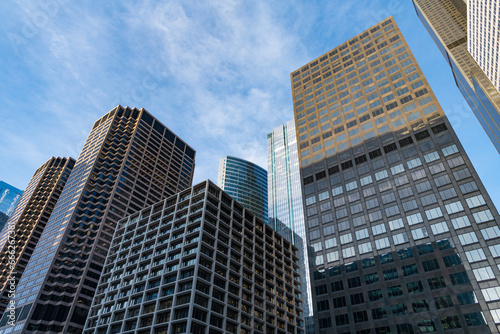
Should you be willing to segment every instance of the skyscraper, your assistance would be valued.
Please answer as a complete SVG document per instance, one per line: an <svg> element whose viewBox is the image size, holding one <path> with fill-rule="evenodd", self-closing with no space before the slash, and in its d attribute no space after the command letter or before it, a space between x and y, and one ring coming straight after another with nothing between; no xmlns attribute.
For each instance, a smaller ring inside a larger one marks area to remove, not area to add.
<svg viewBox="0 0 500 334"><path fill-rule="evenodd" d="M251 162L235 157L229 156L220 160L217 185L263 221L267 221L268 215L267 174L266 170L259 166Z"/></svg>
<svg viewBox="0 0 500 334"><path fill-rule="evenodd" d="M450 66L457 86L496 148L500 153L500 93L468 51L468 45L474 45L472 53L479 57L479 53L484 54L483 50L489 50L491 56L495 51L488 45L480 44L481 40L476 34L482 35L488 31L485 25L472 35L472 40L468 43L467 28L467 6L465 0L413 0L417 14ZM493 63L486 65L491 68L498 66L498 59L491 58ZM473 25L468 28L477 30L477 25L483 24L475 18ZM498 12L492 14L497 18L493 19L498 23ZM479 1L483 4L491 1Z"/></svg>
<svg viewBox="0 0 500 334"><path fill-rule="evenodd" d="M307 243L311 250L310 259L311 280L317 333L419 333L459 329L463 332L482 333L497 332L496 323L500 323L500 268L500 233L498 213L446 117L394 20L390 17L291 73L305 212Z"/></svg>
<svg viewBox="0 0 500 334"><path fill-rule="evenodd" d="M468 36L467 45L469 52L486 75L499 92L500 90L500 78L498 57L500 52L500 27L498 23L500 19L500 4L499 0L468 0L467 5L467 32Z"/></svg>
<svg viewBox="0 0 500 334"><path fill-rule="evenodd" d="M306 238L302 200L302 193L295 125L294 119L283 125L279 126L267 135L268 177L268 197L269 225L273 228L285 238L299 248L303 284L302 285L303 290L304 308L305 315L308 316L312 310L311 290L310 287L308 253L305 243Z"/></svg>
<svg viewBox="0 0 500 334"><path fill-rule="evenodd" d="M14 327L9 326L6 312L0 323L0 332L16 333L29 331L71 333L78 333L82 331L112 238L118 220L191 186L195 151L145 110L118 106L95 122L77 161L20 281L13 301L16 307Z"/></svg>
<svg viewBox="0 0 500 334"><path fill-rule="evenodd" d="M195 333L199 334L246 333L303 333L303 323L298 249L211 182L206 181L119 221L96 293L84 333Z"/></svg>
<svg viewBox="0 0 500 334"><path fill-rule="evenodd" d="M49 219L75 163L74 158L56 158L52 157L35 171L24 193L9 220L6 227L0 235L0 318L3 313L9 301L10 285L18 282Z"/></svg>

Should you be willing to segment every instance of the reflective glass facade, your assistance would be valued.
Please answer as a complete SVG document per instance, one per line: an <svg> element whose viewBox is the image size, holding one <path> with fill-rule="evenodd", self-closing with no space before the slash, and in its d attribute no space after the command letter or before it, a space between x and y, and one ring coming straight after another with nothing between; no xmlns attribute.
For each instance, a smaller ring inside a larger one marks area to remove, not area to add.
<svg viewBox="0 0 500 334"><path fill-rule="evenodd" d="M19 202L9 220L6 227L0 234L0 318L4 312L9 300L10 285L17 285L40 237L48 221L75 164L75 160L71 158L57 158L53 157L36 170Z"/></svg>
<svg viewBox="0 0 500 334"><path fill-rule="evenodd" d="M291 74L303 192L315 321L317 333L355 333L359 334L444 332L450 330L467 333L498 333L496 323L500 323L500 268L500 217L394 20L390 17L302 67Z"/></svg>
<svg viewBox="0 0 500 334"><path fill-rule="evenodd" d="M220 160L218 175L218 186L252 212L263 221L267 221L268 214L267 171L261 167L251 162L235 157L229 156Z"/></svg>
<svg viewBox="0 0 500 334"><path fill-rule="evenodd" d="M304 333L298 249L210 181L205 181L191 188L119 221L85 328L85 333L155 333L159 334L188 333L204 334L241 333Z"/></svg>
<svg viewBox="0 0 500 334"><path fill-rule="evenodd" d="M276 128L272 132L267 135L268 175L268 189L269 223L276 231L299 248L303 282L304 310L306 317L312 310L312 301L310 298L310 292L309 269L307 248L304 242L306 239L302 199L302 193L295 127L295 122L292 120L285 124Z"/></svg>
<svg viewBox="0 0 500 334"><path fill-rule="evenodd" d="M194 167L195 151L145 110L118 106L95 122L69 178L19 282L14 300L16 309L16 323L14 327L7 325L6 312L0 322L0 333L4 334L30 331L45 332L78 333L82 331L111 241L118 220L126 216L190 186Z"/></svg>
<svg viewBox="0 0 500 334"><path fill-rule="evenodd" d="M16 188L0 180L0 212L4 213L5 215L10 216L14 210L17 203L20 199L23 193L23 191Z"/></svg>
<svg viewBox="0 0 500 334"><path fill-rule="evenodd" d="M457 86L496 148L500 153L500 93L468 51L467 18L467 7L463 0L413 0L417 14L450 66ZM497 58L492 66L498 66ZM482 27L481 35L486 27ZM484 46L481 48L489 48Z"/></svg>

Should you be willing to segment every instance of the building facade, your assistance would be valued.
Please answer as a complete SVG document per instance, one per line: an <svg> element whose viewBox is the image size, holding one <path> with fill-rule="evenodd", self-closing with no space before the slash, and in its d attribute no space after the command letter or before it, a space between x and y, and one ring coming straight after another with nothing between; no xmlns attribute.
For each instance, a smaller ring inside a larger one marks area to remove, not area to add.
<svg viewBox="0 0 500 334"><path fill-rule="evenodd" d="M468 34L467 47L469 52L486 75L499 92L500 90L500 84L499 63L498 58L500 51L500 27L498 23L500 19L500 0L467 0L467 36Z"/></svg>
<svg viewBox="0 0 500 334"><path fill-rule="evenodd" d="M235 157L230 156L221 159L219 164L218 179L217 185L223 190L252 212L263 221L267 221L268 216L267 171L261 167L251 162Z"/></svg>
<svg viewBox="0 0 500 334"><path fill-rule="evenodd" d="M269 225L275 229L279 234L299 248L301 267L301 271L304 305L304 313L307 317L312 311L312 304L310 288L308 253L305 242L306 238L302 198L302 192L295 126L294 119L282 125L275 128L267 137L268 177L268 199Z"/></svg>
<svg viewBox="0 0 500 334"><path fill-rule="evenodd" d="M43 332L81 333L97 286L114 231L118 220L190 186L194 167L195 151L145 110L118 106L96 121L86 141L74 168L33 253L16 290L16 296L12 301L15 305L15 326L9 326L6 312L0 323L0 333Z"/></svg>
<svg viewBox="0 0 500 334"><path fill-rule="evenodd" d="M9 300L10 287L11 283L17 284L49 219L74 166L75 162L74 158L58 158L52 157L36 170L19 202L8 221L7 226L0 234L0 314L3 314Z"/></svg>
<svg viewBox="0 0 500 334"><path fill-rule="evenodd" d="M151 333L162 334L185 333L207 334L238 333L303 333L303 322L298 249L237 202L208 180L119 221L85 329L85 333Z"/></svg>
<svg viewBox="0 0 500 334"><path fill-rule="evenodd" d="M311 250L309 261L310 265L316 333L404 333L441 332L454 329L463 333L496 333L500 317L500 257L500 240L499 215L394 20L390 17L291 73L306 223L307 243Z"/></svg>
<svg viewBox="0 0 500 334"><path fill-rule="evenodd" d="M479 39L474 36L472 41L468 42L467 27L467 6L464 0L413 0L416 12L451 68L457 86L493 143L496 149L500 152L500 93L468 51L468 43L473 43L478 50L490 49L485 45L476 45ZM498 60L494 60L490 67L498 67ZM483 35L484 29L476 33ZM477 1L483 4L490 1ZM495 16L498 22L498 12Z"/></svg>
<svg viewBox="0 0 500 334"><path fill-rule="evenodd" d="M5 215L10 216L14 210L14 209L21 197L23 193L23 191L16 188L0 180L0 212L4 213Z"/></svg>

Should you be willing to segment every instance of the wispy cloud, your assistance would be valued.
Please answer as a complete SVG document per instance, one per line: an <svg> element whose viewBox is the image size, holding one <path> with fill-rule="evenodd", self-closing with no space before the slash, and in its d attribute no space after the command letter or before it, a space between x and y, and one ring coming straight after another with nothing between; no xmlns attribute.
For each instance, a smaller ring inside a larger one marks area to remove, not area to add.
<svg viewBox="0 0 500 334"><path fill-rule="evenodd" d="M337 1L236 1L226 0L192 1L70 2L65 0L27 1L18 2L5 1L0 3L0 17L4 34L0 34L0 59L2 63L0 86L2 133L0 137L0 178L21 188L26 185L34 170L52 155L77 156L94 121L117 104L146 108L197 150L195 181L210 178L216 180L219 159L229 154L248 159L266 168L266 133L293 117L289 73L389 15L395 15L410 42L417 45L425 66L430 66L429 80L437 86L446 86L438 70L432 78L435 59L429 59L427 46L435 47L421 39L426 34L414 12L410 1L389 0ZM454 103L458 95L454 92L444 96L442 103L445 108L447 99Z"/></svg>

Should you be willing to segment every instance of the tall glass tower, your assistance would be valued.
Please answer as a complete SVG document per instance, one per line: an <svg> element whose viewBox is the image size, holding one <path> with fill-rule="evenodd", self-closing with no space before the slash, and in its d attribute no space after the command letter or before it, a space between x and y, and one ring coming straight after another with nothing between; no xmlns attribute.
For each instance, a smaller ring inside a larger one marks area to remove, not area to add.
<svg viewBox="0 0 500 334"><path fill-rule="evenodd" d="M20 199L23 193L23 191L16 188L0 180L0 212L2 212L8 216L12 214L17 203Z"/></svg>
<svg viewBox="0 0 500 334"><path fill-rule="evenodd" d="M493 69L498 68L498 45L496 41L498 34L498 27L494 29L483 22L479 15L484 12L489 13L484 19L493 15L492 21L498 26L499 7L491 4L492 1L469 1L471 17L468 24L467 11L467 2L463 0L413 0L417 14L450 66L457 86L496 148L500 153L500 93L497 88L488 77L487 72L493 76L499 74ZM482 65L486 65L486 74L473 57L475 57ZM493 5L491 9L483 11L481 7ZM489 59L490 64L485 63L485 59ZM468 29L472 35L468 37Z"/></svg>
<svg viewBox="0 0 500 334"><path fill-rule="evenodd" d="M499 215L394 20L390 17L291 73L306 226L306 241L311 250L309 259L316 333L403 333L442 332L453 329L467 333L497 333L500 320L500 220Z"/></svg>
<svg viewBox="0 0 500 334"><path fill-rule="evenodd" d="M251 162L235 157L230 156L221 159L219 164L218 179L217 185L223 190L256 215L256 216L264 221L268 219L267 171L261 167Z"/></svg>
<svg viewBox="0 0 500 334"><path fill-rule="evenodd" d="M69 333L81 333L97 286L114 231L118 220L128 215L191 186L194 164L195 151L145 110L118 106L95 122L70 176L34 251L17 288L15 298L10 301L15 304L15 326L8 324L10 312L6 312L0 322L0 333L18 333L27 331Z"/></svg>
<svg viewBox="0 0 500 334"><path fill-rule="evenodd" d="M18 282L48 221L75 164L75 160L71 158L58 158L52 157L36 170L13 213L9 219L6 227L0 234L0 316L8 305L11 285L15 286Z"/></svg>
<svg viewBox="0 0 500 334"><path fill-rule="evenodd" d="M284 237L298 247L301 260L302 280L303 280L304 312L307 317L312 310L312 304L310 288L308 255L307 248L304 242L306 238L302 200L302 194L300 173L294 119L276 128L272 132L267 135L268 179L268 193L269 225Z"/></svg>

